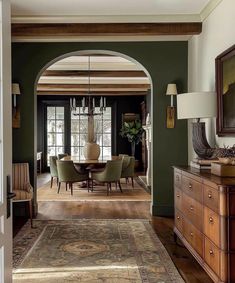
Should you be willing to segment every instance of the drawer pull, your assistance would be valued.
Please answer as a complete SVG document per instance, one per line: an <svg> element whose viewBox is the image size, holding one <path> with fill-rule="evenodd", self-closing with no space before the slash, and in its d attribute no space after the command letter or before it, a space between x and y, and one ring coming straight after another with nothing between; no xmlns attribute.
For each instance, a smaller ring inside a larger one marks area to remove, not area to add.
<svg viewBox="0 0 235 283"><path fill-rule="evenodd" d="M210 223L213 223L214 221L212 217L210 217L209 220Z"/></svg>
<svg viewBox="0 0 235 283"><path fill-rule="evenodd" d="M192 187L192 184L189 184L189 189L193 188Z"/></svg>
<svg viewBox="0 0 235 283"><path fill-rule="evenodd" d="M178 221L180 218L180 216L177 216Z"/></svg>
<svg viewBox="0 0 235 283"><path fill-rule="evenodd" d="M190 236L193 237L193 233L191 231Z"/></svg>
<svg viewBox="0 0 235 283"><path fill-rule="evenodd" d="M210 193L208 193L208 198L211 199L212 198L212 194Z"/></svg>
<svg viewBox="0 0 235 283"><path fill-rule="evenodd" d="M191 204L190 209L192 212L194 209L194 208Z"/></svg>
<svg viewBox="0 0 235 283"><path fill-rule="evenodd" d="M214 255L213 250L209 250L210 255Z"/></svg>
<svg viewBox="0 0 235 283"><path fill-rule="evenodd" d="M179 194L176 195L178 199L180 196Z"/></svg>

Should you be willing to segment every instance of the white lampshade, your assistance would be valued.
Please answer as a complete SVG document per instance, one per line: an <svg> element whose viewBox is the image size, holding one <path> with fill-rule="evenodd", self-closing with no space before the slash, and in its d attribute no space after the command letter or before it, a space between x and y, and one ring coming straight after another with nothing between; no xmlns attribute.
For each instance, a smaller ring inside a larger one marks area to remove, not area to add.
<svg viewBox="0 0 235 283"><path fill-rule="evenodd" d="M177 89L176 84L168 84L167 87L166 95L177 95Z"/></svg>
<svg viewBox="0 0 235 283"><path fill-rule="evenodd" d="M20 87L18 83L12 83L12 94L16 95L20 95L21 94L20 89Z"/></svg>
<svg viewBox="0 0 235 283"><path fill-rule="evenodd" d="M213 92L195 92L191 93L187 93L179 94L177 97L177 118L179 119L208 118L215 117L217 116L216 103L216 94Z"/></svg>

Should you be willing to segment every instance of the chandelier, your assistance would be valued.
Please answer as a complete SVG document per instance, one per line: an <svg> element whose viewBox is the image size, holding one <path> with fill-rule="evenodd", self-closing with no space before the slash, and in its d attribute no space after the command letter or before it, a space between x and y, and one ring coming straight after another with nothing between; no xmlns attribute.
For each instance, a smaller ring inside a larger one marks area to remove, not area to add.
<svg viewBox="0 0 235 283"><path fill-rule="evenodd" d="M81 99L79 104L76 99L77 98L70 98L70 107L71 113L75 116L81 115L82 116L88 116L103 115L103 114L106 110L106 97L101 96L99 100L99 112L96 112L96 101L95 97L92 97L91 94L90 87L91 89L90 80L90 56L88 56L88 94ZM78 106L76 105L81 104ZM81 109L82 111L79 110Z"/></svg>

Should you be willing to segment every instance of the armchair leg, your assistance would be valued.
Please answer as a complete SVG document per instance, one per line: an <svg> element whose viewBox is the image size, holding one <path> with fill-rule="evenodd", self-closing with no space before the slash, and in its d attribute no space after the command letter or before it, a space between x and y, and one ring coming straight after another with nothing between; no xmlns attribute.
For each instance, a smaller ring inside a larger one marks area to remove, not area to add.
<svg viewBox="0 0 235 283"><path fill-rule="evenodd" d="M120 180L118 182L119 188L121 192L122 193L123 193L121 185Z"/></svg>
<svg viewBox="0 0 235 283"><path fill-rule="evenodd" d="M109 194L109 183L107 183L107 197Z"/></svg>
<svg viewBox="0 0 235 283"><path fill-rule="evenodd" d="M133 177L131 177L132 185L133 190L134 188L134 182Z"/></svg>
<svg viewBox="0 0 235 283"><path fill-rule="evenodd" d="M60 189L61 185L61 182L59 182L58 185L58 189L57 193L59 194Z"/></svg>
<svg viewBox="0 0 235 283"><path fill-rule="evenodd" d="M52 188L53 182L53 177L51 177L50 188Z"/></svg>
<svg viewBox="0 0 235 283"><path fill-rule="evenodd" d="M73 195L73 183L69 184L71 185L71 195Z"/></svg>
<svg viewBox="0 0 235 283"><path fill-rule="evenodd" d="M29 207L29 211L30 217L31 228L33 228L33 224L32 215L32 201L31 199L28 203Z"/></svg>
<svg viewBox="0 0 235 283"><path fill-rule="evenodd" d="M57 176L57 186L58 188L59 179Z"/></svg>
<svg viewBox="0 0 235 283"><path fill-rule="evenodd" d="M68 183L66 181L66 190L67 192L67 187Z"/></svg>

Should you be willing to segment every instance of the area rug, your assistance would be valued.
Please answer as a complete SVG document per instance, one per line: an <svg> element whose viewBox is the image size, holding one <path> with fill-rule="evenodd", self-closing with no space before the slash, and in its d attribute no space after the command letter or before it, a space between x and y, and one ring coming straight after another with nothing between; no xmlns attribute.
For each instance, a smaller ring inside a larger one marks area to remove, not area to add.
<svg viewBox="0 0 235 283"><path fill-rule="evenodd" d="M51 189L50 186L50 181L42 187L38 188L37 193L37 200L40 201L150 201L151 197L149 193L144 190L135 180L133 189L130 183L126 184L124 180L122 180L121 184L123 191L123 193L120 192L120 190L115 188L113 183L111 194L107 196L106 186L96 185L93 192L88 192L86 188L80 188L78 184L74 184L74 191L72 196L69 189L67 192L64 184L61 185L61 189L59 195L57 192L57 187L55 183Z"/></svg>
<svg viewBox="0 0 235 283"><path fill-rule="evenodd" d="M13 277L14 283L60 283L64 282L105 283L166 283L171 282L180 283L184 282L170 258L166 250L154 232L147 220L78 220L47 221L37 220L34 221L35 228L31 229L28 222L17 235L14 240L14 247L13 252L14 258L14 266Z"/></svg>

